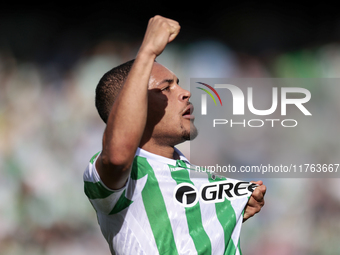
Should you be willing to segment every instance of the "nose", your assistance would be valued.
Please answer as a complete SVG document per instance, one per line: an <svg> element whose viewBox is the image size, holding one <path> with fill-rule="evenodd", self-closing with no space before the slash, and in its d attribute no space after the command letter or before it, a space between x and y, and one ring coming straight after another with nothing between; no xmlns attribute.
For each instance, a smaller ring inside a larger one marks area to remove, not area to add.
<svg viewBox="0 0 340 255"><path fill-rule="evenodd" d="M180 100L189 100L191 96L191 95L190 91L189 91L185 89L181 88L182 92L181 90L180 96Z"/></svg>

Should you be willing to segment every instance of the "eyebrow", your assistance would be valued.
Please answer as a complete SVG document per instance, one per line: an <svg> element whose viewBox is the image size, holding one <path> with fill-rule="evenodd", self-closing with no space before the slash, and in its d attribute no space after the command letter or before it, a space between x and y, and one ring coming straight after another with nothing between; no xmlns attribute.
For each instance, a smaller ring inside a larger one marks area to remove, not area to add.
<svg viewBox="0 0 340 255"><path fill-rule="evenodd" d="M158 88L161 84L165 83L169 83L170 84L174 82L174 79L165 79L163 80L159 83L157 85ZM179 84L179 80L177 77L177 84Z"/></svg>

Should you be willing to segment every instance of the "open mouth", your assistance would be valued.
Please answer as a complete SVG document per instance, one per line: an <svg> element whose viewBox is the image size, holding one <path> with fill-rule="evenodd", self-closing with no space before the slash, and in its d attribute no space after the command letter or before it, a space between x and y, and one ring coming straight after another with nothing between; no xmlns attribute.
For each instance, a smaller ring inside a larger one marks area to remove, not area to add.
<svg viewBox="0 0 340 255"><path fill-rule="evenodd" d="M192 114L194 110L194 108L192 104L188 105L185 109L184 113L181 115L185 118L190 119L194 119L194 115L192 115Z"/></svg>

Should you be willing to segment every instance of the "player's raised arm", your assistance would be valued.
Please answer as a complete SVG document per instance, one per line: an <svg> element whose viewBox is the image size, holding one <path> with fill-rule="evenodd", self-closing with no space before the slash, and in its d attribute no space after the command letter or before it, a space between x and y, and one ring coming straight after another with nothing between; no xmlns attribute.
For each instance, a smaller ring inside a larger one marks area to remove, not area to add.
<svg viewBox="0 0 340 255"><path fill-rule="evenodd" d="M167 44L173 40L179 32L180 26L176 21L159 16L155 16L149 20L142 44L137 55L133 65L119 94L113 105L107 121L107 125L103 137L103 145L102 152L97 160L96 165L97 170L101 178L105 185L112 189L118 189L124 186L130 173L129 170L134 158L135 153L144 132L147 116L147 107L148 97L147 90L150 76L154 61L157 56L162 53Z"/></svg>

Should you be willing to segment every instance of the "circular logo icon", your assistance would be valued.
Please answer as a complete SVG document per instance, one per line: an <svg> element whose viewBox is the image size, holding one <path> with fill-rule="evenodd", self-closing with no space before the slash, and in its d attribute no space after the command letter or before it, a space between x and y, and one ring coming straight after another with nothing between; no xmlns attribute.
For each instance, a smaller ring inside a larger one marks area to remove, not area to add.
<svg viewBox="0 0 340 255"><path fill-rule="evenodd" d="M178 185L177 185L174 191L174 198L176 202L185 207L191 207L195 205L198 201L198 192L195 186L189 183L182 183Z"/></svg>

